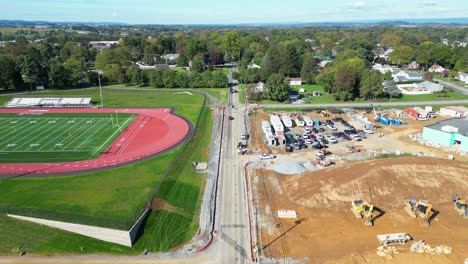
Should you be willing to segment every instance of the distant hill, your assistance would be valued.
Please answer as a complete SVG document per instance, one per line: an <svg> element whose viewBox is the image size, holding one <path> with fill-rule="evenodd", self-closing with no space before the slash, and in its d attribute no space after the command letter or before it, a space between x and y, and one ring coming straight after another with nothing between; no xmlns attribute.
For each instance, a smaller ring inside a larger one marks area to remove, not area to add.
<svg viewBox="0 0 468 264"><path fill-rule="evenodd" d="M92 25L96 26L101 25L129 25L125 23L107 22L61 22L39 21L35 21L13 20L0 20L0 26L4 27L9 26L26 26L47 25Z"/></svg>

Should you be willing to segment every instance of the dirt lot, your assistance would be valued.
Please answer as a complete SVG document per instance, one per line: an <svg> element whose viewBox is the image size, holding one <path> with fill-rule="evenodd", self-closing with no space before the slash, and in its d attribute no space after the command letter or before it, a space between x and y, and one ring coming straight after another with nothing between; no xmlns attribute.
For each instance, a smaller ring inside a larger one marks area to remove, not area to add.
<svg viewBox="0 0 468 264"><path fill-rule="evenodd" d="M288 176L278 174L268 170L257 170L253 177L254 189L256 193L255 201L260 213L259 231L262 235L261 240L265 256L277 258L290 257L309 263L462 263L468 256L468 220L457 214L453 207L452 198L456 193L468 199L468 164L458 161L451 161L433 158L412 157L375 160L351 164L303 174ZM392 259L377 256L376 249L379 245L375 235L399 232L406 232L416 241L423 240L432 246L446 245L453 248L452 254L447 255L409 253L409 245L398 247L400 254L394 255ZM412 219L403 208L405 199L427 199L439 213L432 221L430 227L422 227L422 218ZM369 201L385 213L375 221L373 228L366 226L363 219L356 219L350 209L353 199L364 199ZM280 209L297 210L299 219L278 219L276 213Z"/></svg>

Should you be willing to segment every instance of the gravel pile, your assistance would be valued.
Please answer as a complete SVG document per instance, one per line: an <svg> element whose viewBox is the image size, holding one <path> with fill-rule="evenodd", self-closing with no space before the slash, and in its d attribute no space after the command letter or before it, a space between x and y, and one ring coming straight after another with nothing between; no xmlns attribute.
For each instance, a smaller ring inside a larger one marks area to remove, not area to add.
<svg viewBox="0 0 468 264"><path fill-rule="evenodd" d="M273 168L273 170L279 173L284 174L292 175L295 174L299 174L304 173L308 171L301 163L291 162L285 162L277 164Z"/></svg>

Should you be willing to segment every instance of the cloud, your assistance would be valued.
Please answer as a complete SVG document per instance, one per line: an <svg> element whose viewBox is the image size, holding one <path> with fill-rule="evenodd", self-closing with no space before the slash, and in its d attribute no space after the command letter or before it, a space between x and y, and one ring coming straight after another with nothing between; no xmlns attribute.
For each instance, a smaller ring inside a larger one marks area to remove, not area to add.
<svg viewBox="0 0 468 264"><path fill-rule="evenodd" d="M357 1L359 2L355 2L353 5L353 8L357 9L361 9L365 7L366 5L366 3L362 1Z"/></svg>
<svg viewBox="0 0 468 264"><path fill-rule="evenodd" d="M432 0L423 0L421 3L421 5L425 7L436 6L438 3L436 1Z"/></svg>
<svg viewBox="0 0 468 264"><path fill-rule="evenodd" d="M119 15L119 14L116 9L113 9L112 16L113 17L118 17Z"/></svg>

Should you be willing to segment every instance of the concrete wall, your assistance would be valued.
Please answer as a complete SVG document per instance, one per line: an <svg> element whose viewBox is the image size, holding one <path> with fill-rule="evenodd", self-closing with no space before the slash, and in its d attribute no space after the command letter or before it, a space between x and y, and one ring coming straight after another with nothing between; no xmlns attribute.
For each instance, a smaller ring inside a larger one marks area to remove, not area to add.
<svg viewBox="0 0 468 264"><path fill-rule="evenodd" d="M56 221L37 218L14 215L8 214L7 216L17 219L31 222L44 225L55 228L71 232L98 239L104 241L131 247L137 236L138 231L145 219L149 212L148 208L132 227L129 231L106 228L79 224Z"/></svg>
<svg viewBox="0 0 468 264"><path fill-rule="evenodd" d="M449 146L453 145L454 139L454 134L446 132L433 129L432 128L424 127L423 132L422 138L425 140L437 143L443 146Z"/></svg>

